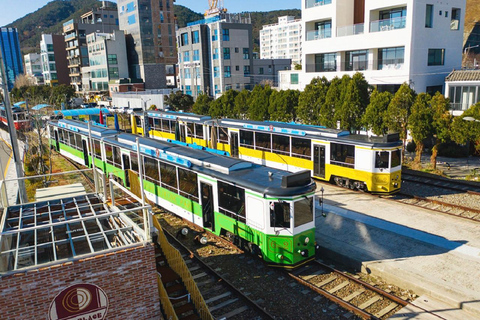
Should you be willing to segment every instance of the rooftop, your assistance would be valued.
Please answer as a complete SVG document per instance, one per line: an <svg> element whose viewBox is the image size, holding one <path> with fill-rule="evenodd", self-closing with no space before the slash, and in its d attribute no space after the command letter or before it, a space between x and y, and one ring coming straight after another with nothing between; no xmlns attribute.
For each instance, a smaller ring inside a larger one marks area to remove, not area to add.
<svg viewBox="0 0 480 320"><path fill-rule="evenodd" d="M454 70L446 77L446 81L480 81L480 70Z"/></svg>

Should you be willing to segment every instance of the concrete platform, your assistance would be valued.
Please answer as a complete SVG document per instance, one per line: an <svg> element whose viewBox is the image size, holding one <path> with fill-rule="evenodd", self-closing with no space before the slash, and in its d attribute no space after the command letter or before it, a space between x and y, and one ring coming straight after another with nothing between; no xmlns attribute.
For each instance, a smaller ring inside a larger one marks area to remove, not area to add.
<svg viewBox="0 0 480 320"><path fill-rule="evenodd" d="M321 210L317 202L316 209L317 241L320 246L322 254L359 270L379 276L391 283L407 289L411 289L420 295L425 295L419 301L431 301L420 303L426 310L412 308L404 311L407 316L398 319L429 319L430 312L446 319L480 319L480 223L431 212L427 210L372 197L368 194L354 193L323 184L325 190L324 197L325 201L324 210L326 217L322 217Z"/></svg>

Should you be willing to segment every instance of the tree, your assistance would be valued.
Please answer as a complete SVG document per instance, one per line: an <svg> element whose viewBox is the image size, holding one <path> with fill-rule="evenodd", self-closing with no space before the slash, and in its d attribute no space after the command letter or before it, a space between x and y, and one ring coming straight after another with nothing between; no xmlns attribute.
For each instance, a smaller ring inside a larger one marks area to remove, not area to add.
<svg viewBox="0 0 480 320"><path fill-rule="evenodd" d="M18 88L25 87L33 86L35 85L35 81L33 77L23 74L21 74L16 77L14 87Z"/></svg>
<svg viewBox="0 0 480 320"><path fill-rule="evenodd" d="M416 153L414 162L419 166L421 162L421 156L423 152L424 146L424 140L433 135L433 130L432 124L433 120L433 114L432 109L430 105L431 101L431 96L426 93L421 93L415 97L415 101L411 109L411 113L408 120L408 128L413 139L416 145Z"/></svg>
<svg viewBox="0 0 480 320"><path fill-rule="evenodd" d="M384 135L388 130L386 122L387 116L387 108L393 97L391 93L387 91L383 92L379 92L376 88L372 93L370 98L370 102L365 111L362 121L367 130L371 130L376 135Z"/></svg>
<svg viewBox="0 0 480 320"><path fill-rule="evenodd" d="M433 121L432 122L433 132L435 140L435 143L432 149L431 162L433 169L436 169L436 163L439 145L448 141L451 137L451 133L452 121L453 117L449 110L449 99L445 98L441 93L438 92L432 97L431 104Z"/></svg>
<svg viewBox="0 0 480 320"><path fill-rule="evenodd" d="M459 144L464 144L470 141L473 142L477 151L480 151L480 123L475 121L468 121L464 119L473 118L480 121L480 102L467 109L461 116L454 118L451 132L453 141Z"/></svg>
<svg viewBox="0 0 480 320"><path fill-rule="evenodd" d="M348 84L342 106L339 110L336 109L337 120L340 120L340 125L342 129L348 130L354 132L361 128L361 120L368 104L368 84L362 74L357 72Z"/></svg>
<svg viewBox="0 0 480 320"><path fill-rule="evenodd" d="M407 83L403 83L395 94L393 98L388 106L387 111L387 123L389 131L399 132L400 137L403 141L403 156L405 152L405 144L407 136L408 117L409 117L411 108L415 99L415 92L410 87Z"/></svg>
<svg viewBox="0 0 480 320"><path fill-rule="evenodd" d="M320 78L316 78L312 79L311 83L307 85L302 93L300 94L296 114L299 120L306 124L312 124L317 125L321 124L320 121L320 111L325 102L326 95L330 84L328 80L324 77Z"/></svg>
<svg viewBox="0 0 480 320"><path fill-rule="evenodd" d="M250 91L245 89L244 88L235 98L235 104L232 117L236 118L245 119L248 109L248 103L250 96Z"/></svg>
<svg viewBox="0 0 480 320"><path fill-rule="evenodd" d="M234 110L235 98L238 94L238 92L234 90L230 89L223 94L218 98L211 103L210 106L209 115L215 118L230 117L234 114Z"/></svg>
<svg viewBox="0 0 480 320"><path fill-rule="evenodd" d="M268 112L269 102L270 95L272 94L272 89L268 85L264 87L257 85L253 90L248 101L248 105L249 105L247 113L250 120L254 120L259 121L269 120L269 116Z"/></svg>
<svg viewBox="0 0 480 320"><path fill-rule="evenodd" d="M75 90L70 86L62 84L53 88L51 92L51 96L50 103L57 106L61 105L62 102L65 103L75 96Z"/></svg>
<svg viewBox="0 0 480 320"><path fill-rule="evenodd" d="M326 96L325 101L323 105L320 110L320 123L329 128L336 128L335 111L341 104L340 95L341 97L342 80L337 77L335 77L330 83Z"/></svg>
<svg viewBox="0 0 480 320"><path fill-rule="evenodd" d="M177 111L181 111L188 112L192 110L192 107L194 103L193 97L190 95L185 94L181 91L175 91L177 92L172 92L167 96L165 96L165 103L170 106L173 110Z"/></svg>
<svg viewBox="0 0 480 320"><path fill-rule="evenodd" d="M270 119L276 121L288 122L295 121L296 119L295 109L298 105L298 101L300 93L298 90L283 90L281 91L274 91L270 97L270 104L269 109Z"/></svg>
<svg viewBox="0 0 480 320"><path fill-rule="evenodd" d="M211 97L206 94L202 93L197 98L193 106L193 112L200 115L208 115L209 113L210 105L213 100Z"/></svg>

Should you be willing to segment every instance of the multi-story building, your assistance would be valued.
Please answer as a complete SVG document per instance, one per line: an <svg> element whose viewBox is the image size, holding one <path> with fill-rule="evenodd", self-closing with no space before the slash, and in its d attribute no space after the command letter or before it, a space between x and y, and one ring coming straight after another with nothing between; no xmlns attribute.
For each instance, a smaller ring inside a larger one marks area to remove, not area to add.
<svg viewBox="0 0 480 320"><path fill-rule="evenodd" d="M278 24L264 25L260 31L260 55L261 59L291 59L293 64L302 64L302 19L295 20L295 16L283 16L278 18Z"/></svg>
<svg viewBox="0 0 480 320"><path fill-rule="evenodd" d="M40 43L42 71L45 85L54 86L61 84L69 85L70 82L67 65L67 59L64 39L63 35L42 34Z"/></svg>
<svg viewBox="0 0 480 320"><path fill-rule="evenodd" d="M32 53L24 55L24 67L25 75L29 76L36 85L43 85L44 83L42 66L41 61L41 55L37 53Z"/></svg>
<svg viewBox="0 0 480 320"><path fill-rule="evenodd" d="M268 84L273 87L277 87L279 80L279 72L282 71L291 69L292 61L291 59L253 59L253 85L261 84L260 85Z"/></svg>
<svg viewBox="0 0 480 320"><path fill-rule="evenodd" d="M86 39L88 47L89 67L82 67L82 77L83 91L88 92L100 92L109 91L109 82L129 77L126 44L124 32L120 30L116 30L112 33L99 33L95 32L87 35Z"/></svg>
<svg viewBox="0 0 480 320"><path fill-rule="evenodd" d="M473 105L480 102L480 70L454 70L445 78L445 96L450 99L450 110L454 116L458 116L462 115L464 111L468 109Z"/></svg>
<svg viewBox="0 0 480 320"><path fill-rule="evenodd" d="M302 89L315 77L324 76L330 79L348 74L352 75L356 72L362 72L369 83L376 86L381 90L389 90L393 91L405 82L418 92L426 92L443 91L444 79L452 69L461 67L465 8L465 0L440 1L398 0L385 1L381 0L302 0L302 71L281 72L281 88L295 88Z"/></svg>
<svg viewBox="0 0 480 320"><path fill-rule="evenodd" d="M130 70L130 77L144 80L146 89L156 89L165 88L168 86L175 86L175 66L177 62L176 52L175 31L175 21L173 4L174 0L118 0L117 3L120 29L125 31L127 38L127 51L129 59Z"/></svg>
<svg viewBox="0 0 480 320"><path fill-rule="evenodd" d="M0 49L2 52L3 61L7 78L6 81L9 92L14 86L15 80L18 75L23 74L23 66L19 40L18 36L18 32L16 28L0 28Z"/></svg>
<svg viewBox="0 0 480 320"><path fill-rule="evenodd" d="M245 88L250 89L253 83L252 76L253 63L252 54L253 46L251 17L243 15L235 15L224 13L219 13L202 20L190 23L186 27L177 30L179 72L180 86L184 93L191 95L195 98L201 93L205 93L211 96L217 96L230 89L241 90Z"/></svg>
<svg viewBox="0 0 480 320"><path fill-rule="evenodd" d="M67 50L68 66L70 78L70 83L78 93L82 91L82 76L81 71L82 67L89 67L89 62L88 51L86 39L86 35L94 32L105 33L111 33L115 30L119 30L118 14L116 8L110 8L104 6L88 12L82 15L79 21L73 20L67 21L63 26L63 30L65 38L65 45Z"/></svg>

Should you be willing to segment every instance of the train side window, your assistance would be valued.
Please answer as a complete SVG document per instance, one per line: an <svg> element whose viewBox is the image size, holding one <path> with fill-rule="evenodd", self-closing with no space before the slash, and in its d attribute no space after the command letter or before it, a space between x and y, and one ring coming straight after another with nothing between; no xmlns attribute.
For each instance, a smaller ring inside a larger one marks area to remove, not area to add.
<svg viewBox="0 0 480 320"><path fill-rule="evenodd" d="M180 195L190 199L194 201L199 202L198 195L198 186L197 173L187 170L180 168L178 168L179 187Z"/></svg>
<svg viewBox="0 0 480 320"><path fill-rule="evenodd" d="M273 152L285 155L290 155L290 138L287 136L272 134L272 141L273 139L272 150Z"/></svg>
<svg viewBox="0 0 480 320"><path fill-rule="evenodd" d="M170 121L165 119L162 119L162 124L161 131L164 132L170 133Z"/></svg>
<svg viewBox="0 0 480 320"><path fill-rule="evenodd" d="M144 171L145 175L149 181L154 182L159 182L159 178L158 161L154 159L147 157L143 157L144 161Z"/></svg>
<svg viewBox="0 0 480 320"><path fill-rule="evenodd" d="M138 160L137 153L135 152L130 152L131 168L131 170L137 173L139 172L138 164Z"/></svg>
<svg viewBox="0 0 480 320"><path fill-rule="evenodd" d="M332 164L341 166L354 168L355 160L355 146L335 143L331 143L331 152L330 159Z"/></svg>
<svg viewBox="0 0 480 320"><path fill-rule="evenodd" d="M154 119L150 117L148 118L148 122L150 129L153 129L154 127Z"/></svg>
<svg viewBox="0 0 480 320"><path fill-rule="evenodd" d="M203 130L203 125L201 124L195 124L195 134L196 138L201 139L205 138L204 137Z"/></svg>
<svg viewBox="0 0 480 320"><path fill-rule="evenodd" d="M105 149L105 155L107 163L112 164L112 166L114 161L113 158L113 147L110 145L105 143L104 147Z"/></svg>
<svg viewBox="0 0 480 320"><path fill-rule="evenodd" d="M218 142L221 143L228 144L228 129L224 127L218 127Z"/></svg>
<svg viewBox="0 0 480 320"><path fill-rule="evenodd" d="M69 141L69 145L74 148L75 148L76 144L75 139L75 134L73 132L69 131L68 130Z"/></svg>
<svg viewBox="0 0 480 320"><path fill-rule="evenodd" d="M176 193L177 191L177 178L176 167L172 165L168 164L164 162L160 162L161 186L165 188Z"/></svg>
<svg viewBox="0 0 480 320"><path fill-rule="evenodd" d="M313 221L313 197L295 201L294 204L294 227L298 227L305 224L309 223Z"/></svg>
<svg viewBox="0 0 480 320"><path fill-rule="evenodd" d="M307 139L299 138L292 137L292 148L291 146L292 152L292 156L307 159L311 159L311 140Z"/></svg>
<svg viewBox="0 0 480 320"><path fill-rule="evenodd" d="M82 136L78 134L75 134L76 148L78 150L82 151L83 149L82 140Z"/></svg>
<svg viewBox="0 0 480 320"><path fill-rule="evenodd" d="M93 139L92 138L93 143L94 151L95 158L99 159L103 158L101 156L101 150L100 141Z"/></svg>
<svg viewBox="0 0 480 320"><path fill-rule="evenodd" d="M154 121L154 130L161 130L161 119L153 119Z"/></svg>
<svg viewBox="0 0 480 320"><path fill-rule="evenodd" d="M271 152L271 134L267 133L256 132L255 135L255 141L256 149Z"/></svg>
<svg viewBox="0 0 480 320"><path fill-rule="evenodd" d="M121 158L120 149L117 147L113 146L113 150L112 151L113 155L113 159L115 167L120 168L122 167Z"/></svg>
<svg viewBox="0 0 480 320"><path fill-rule="evenodd" d="M398 149L391 152L391 168L394 168L401 165L401 150Z"/></svg>
<svg viewBox="0 0 480 320"><path fill-rule="evenodd" d="M135 116L136 125L140 127L141 125L141 118L139 116Z"/></svg>
<svg viewBox="0 0 480 320"><path fill-rule="evenodd" d="M375 168L377 168L384 169L389 168L389 159L390 155L388 151L376 151L375 162Z"/></svg>
<svg viewBox="0 0 480 320"><path fill-rule="evenodd" d="M245 213L245 189L237 187L233 185L218 181L217 185L218 187L218 195L219 211L224 214L237 220L241 222L246 222Z"/></svg>
<svg viewBox="0 0 480 320"><path fill-rule="evenodd" d="M254 134L252 131L248 131L240 130L240 146L248 148L254 148Z"/></svg>
<svg viewBox="0 0 480 320"><path fill-rule="evenodd" d="M286 202L270 202L270 227L286 228L290 228L290 204Z"/></svg>

